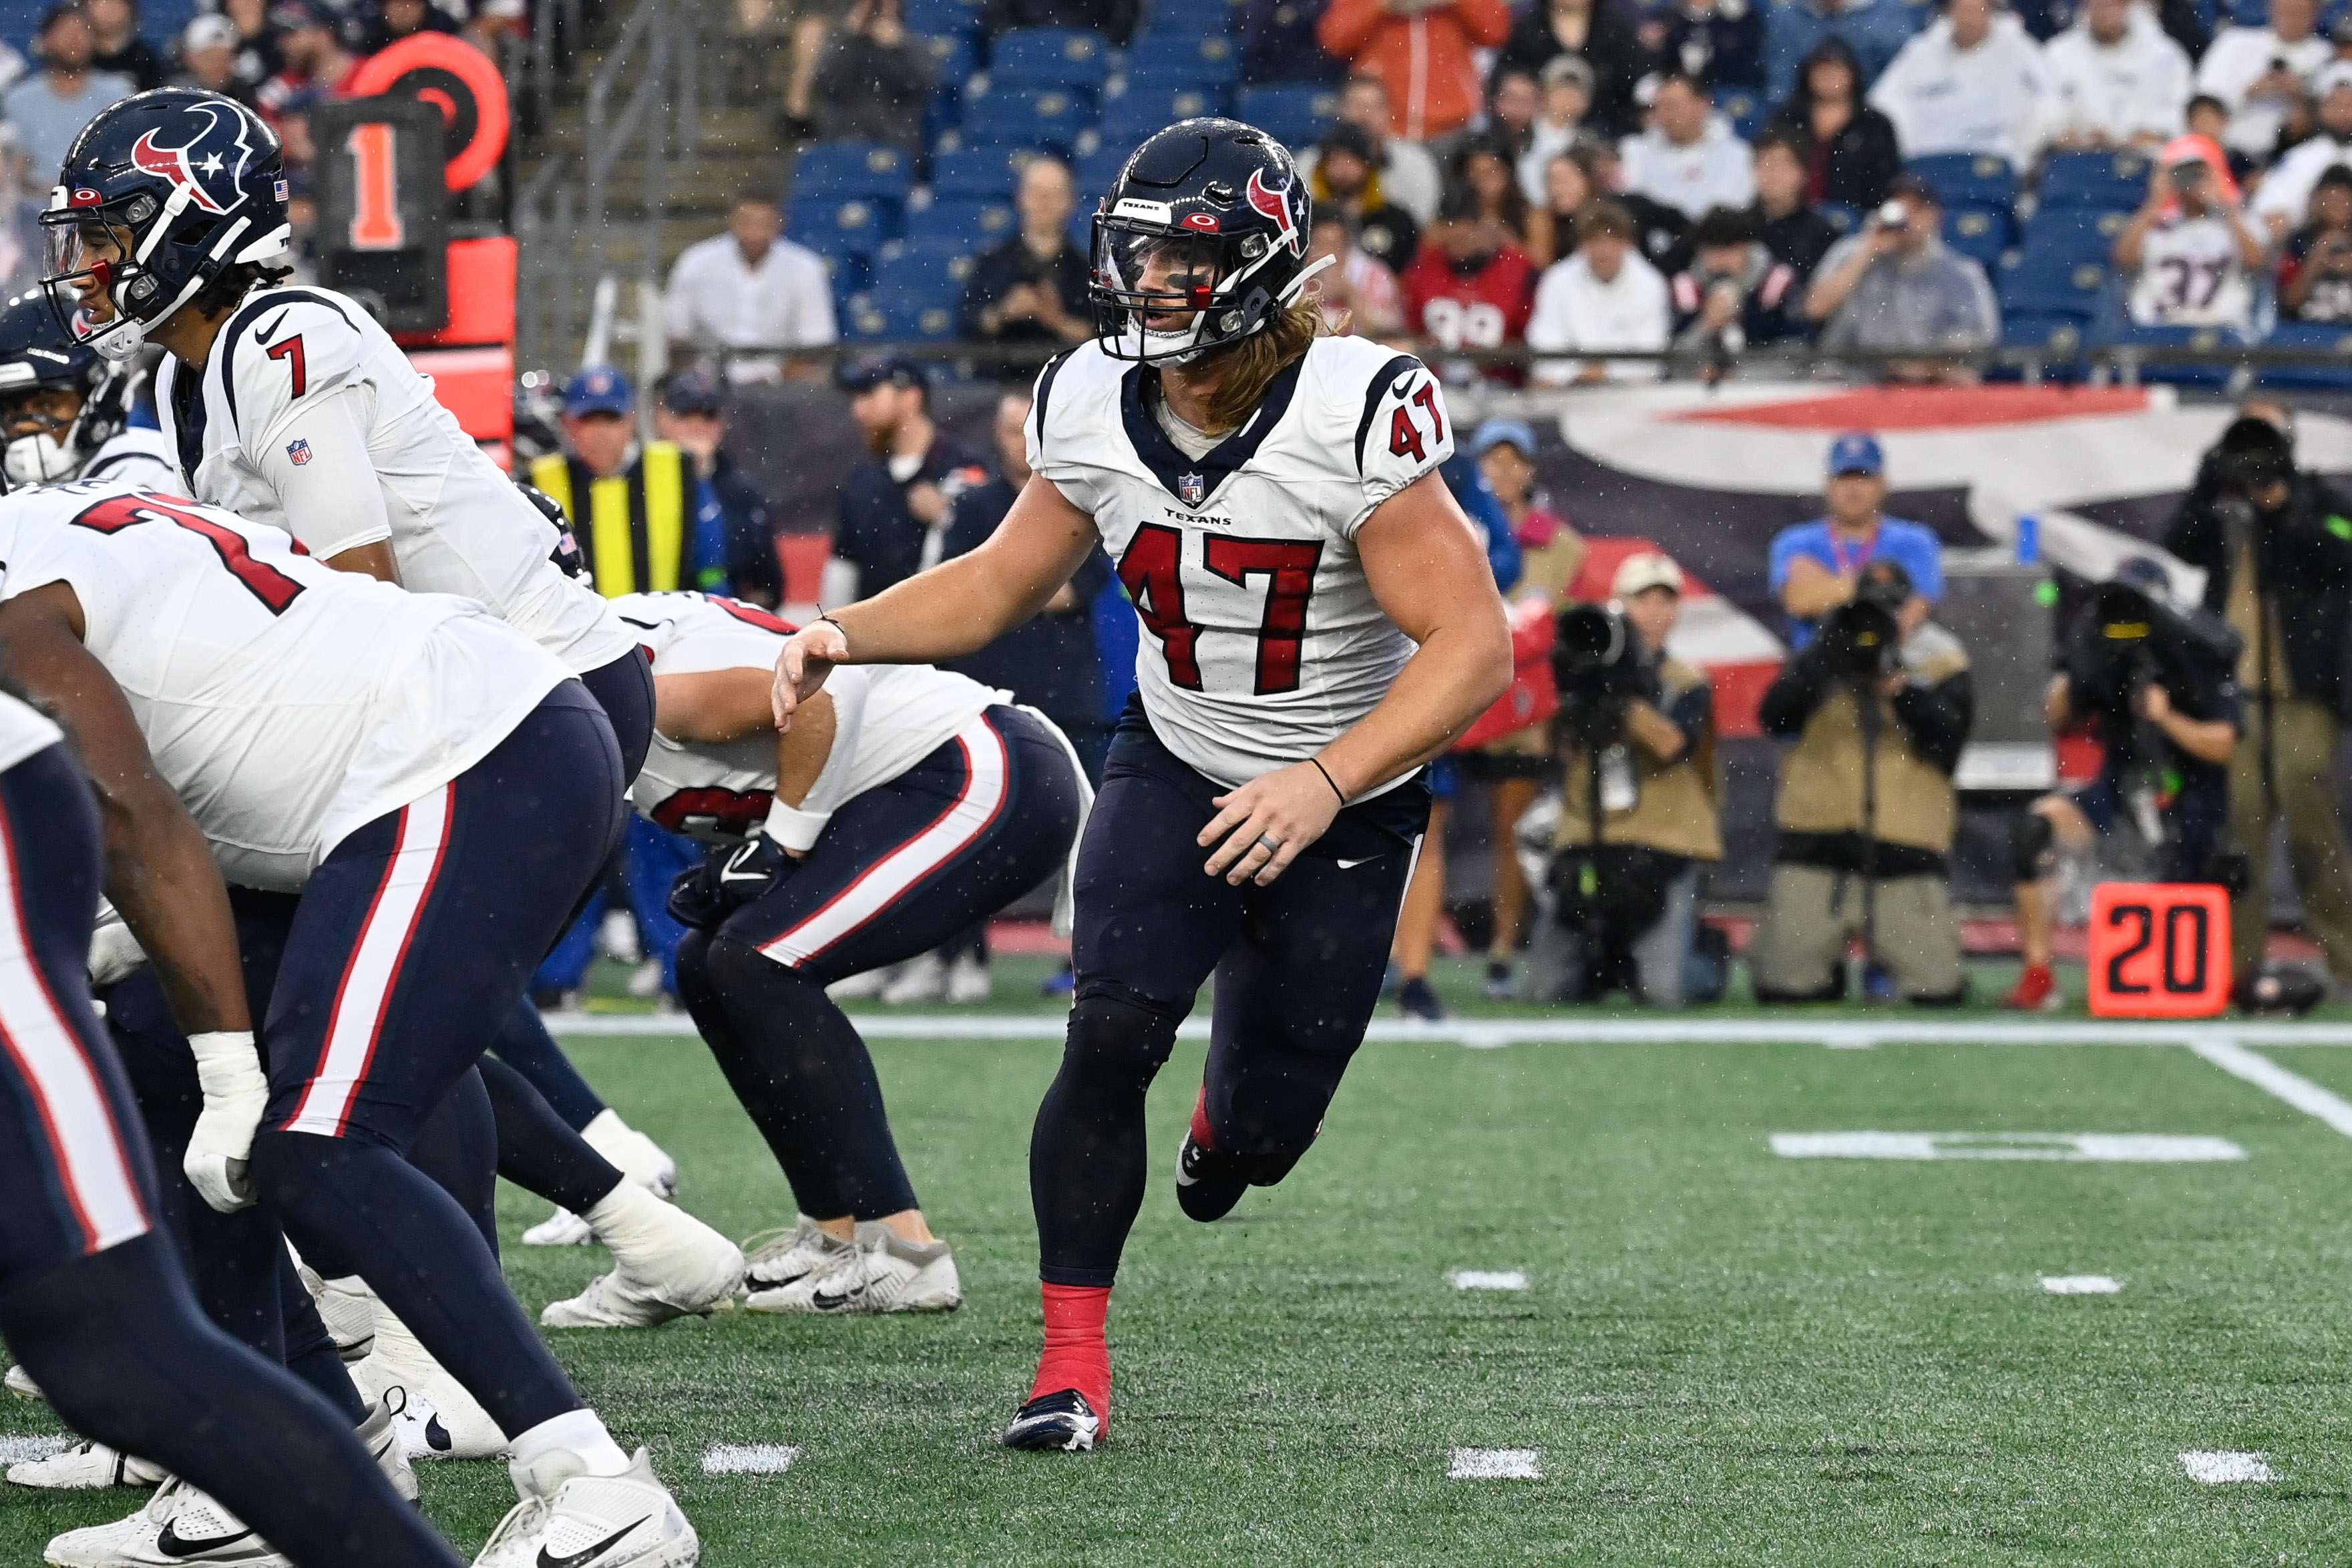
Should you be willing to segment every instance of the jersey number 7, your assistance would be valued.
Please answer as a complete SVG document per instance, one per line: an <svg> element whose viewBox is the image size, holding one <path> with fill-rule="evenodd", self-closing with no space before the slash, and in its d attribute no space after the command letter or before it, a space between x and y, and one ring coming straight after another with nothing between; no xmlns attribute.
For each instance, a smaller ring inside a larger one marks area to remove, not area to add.
<svg viewBox="0 0 2352 1568"><path fill-rule="evenodd" d="M1297 690L1302 643L1321 549L1320 542L1238 538L1219 535L1204 541L1203 564L1214 575L1246 588L1252 576L1266 578L1266 594L1257 635L1254 695L1266 695ZM1118 568L1142 624L1160 641L1172 684L1186 689L1202 689L1196 642L1203 627L1188 618L1181 573L1182 534L1176 529L1148 523L1140 526Z"/></svg>
<svg viewBox="0 0 2352 1568"><path fill-rule="evenodd" d="M198 511L185 510L152 494L110 497L71 519L71 525L110 535L135 524L152 522L171 523L204 537L212 546L226 569L274 615L281 615L304 590L302 584L276 568L253 557L245 536Z"/></svg>

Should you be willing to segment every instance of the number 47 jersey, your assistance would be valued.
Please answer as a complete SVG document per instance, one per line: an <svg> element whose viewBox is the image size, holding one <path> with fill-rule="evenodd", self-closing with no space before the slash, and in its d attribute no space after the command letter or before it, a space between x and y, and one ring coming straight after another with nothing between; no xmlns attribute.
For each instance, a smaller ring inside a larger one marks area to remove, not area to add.
<svg viewBox="0 0 2352 1568"><path fill-rule="evenodd" d="M1113 360L1089 342L1050 364L1039 378L1028 434L1031 466L1093 520L1143 625L1136 668L1143 709L1161 743L1209 779L1230 787L1311 756L1375 708L1414 648L1377 604L1357 552L1357 533L1374 509L1450 456L1454 436L1436 379L1415 359L1359 338L1323 338L1276 377L1252 419L1200 459L1179 450L1161 426L1150 369Z"/></svg>

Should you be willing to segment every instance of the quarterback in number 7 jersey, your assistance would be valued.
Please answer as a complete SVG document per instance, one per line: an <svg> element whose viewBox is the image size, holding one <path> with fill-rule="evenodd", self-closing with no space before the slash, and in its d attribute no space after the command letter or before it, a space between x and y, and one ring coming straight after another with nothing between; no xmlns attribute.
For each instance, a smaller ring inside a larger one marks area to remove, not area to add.
<svg viewBox="0 0 2352 1568"><path fill-rule="evenodd" d="M1309 200L1288 152L1253 126L1203 118L1162 130L1131 155L1094 220L1095 338L1050 364L1038 379L1028 435L1033 478L986 545L802 629L782 649L773 696L783 724L841 663L933 663L973 650L1039 609L1099 541L1114 558L1141 622L1138 700L1120 721L1082 839L1076 881L1075 986L1065 1060L1039 1113L1030 1155L1046 1340L1030 1391L1002 1439L1024 1449L1090 1449L1109 1429L1108 1296L1147 1184L1144 1099L1202 984L1216 979L1209 1060L1175 1170L1179 1205L1195 1220L1221 1218L1251 1186L1278 1184L1307 1151L1371 1015L1428 796L1418 772L1503 690L1511 670L1507 625L1478 540L1434 470L1453 449L1453 425L1434 379L1416 360L1366 342L1327 337L1306 258Z"/></svg>

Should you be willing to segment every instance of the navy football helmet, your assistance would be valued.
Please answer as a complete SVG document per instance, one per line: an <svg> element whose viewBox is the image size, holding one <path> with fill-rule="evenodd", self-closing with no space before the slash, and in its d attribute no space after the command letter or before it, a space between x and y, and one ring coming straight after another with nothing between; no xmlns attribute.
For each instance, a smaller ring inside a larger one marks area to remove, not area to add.
<svg viewBox="0 0 2352 1568"><path fill-rule="evenodd" d="M121 431L127 422L135 372L110 362L68 334L47 292L32 292L9 300L0 310L0 472L9 489L62 482L74 479L106 443ZM79 405L70 416L56 412L56 400L44 394L74 393Z"/></svg>
<svg viewBox="0 0 2352 1568"><path fill-rule="evenodd" d="M1235 120L1211 117L1182 121L1148 138L1127 161L1095 216L1091 288L1098 340L1107 353L1119 359L1178 365L1255 333L1298 299L1316 268L1306 265L1311 223L1308 192L1287 150L1265 133Z"/></svg>
<svg viewBox="0 0 2352 1568"><path fill-rule="evenodd" d="M48 242L48 277L76 337L113 360L137 353L151 329L185 305L224 271L236 264L275 261L289 249L288 192L278 139L254 111L220 94L175 87L140 93L101 110L80 132L68 152L49 207L41 219Z"/></svg>

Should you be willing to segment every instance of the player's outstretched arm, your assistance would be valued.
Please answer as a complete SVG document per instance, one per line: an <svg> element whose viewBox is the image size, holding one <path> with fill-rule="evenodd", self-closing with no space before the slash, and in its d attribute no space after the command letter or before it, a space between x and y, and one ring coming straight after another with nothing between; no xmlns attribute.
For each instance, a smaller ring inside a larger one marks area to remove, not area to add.
<svg viewBox="0 0 2352 1568"><path fill-rule="evenodd" d="M1044 476L1033 476L997 530L983 545L810 625L787 642L779 658L772 690L773 721L780 731L790 731L795 709L822 688L831 667L843 664L916 664L945 661L976 651L1037 614L1081 566L1098 538L1093 521Z"/></svg>
<svg viewBox="0 0 2352 1568"><path fill-rule="evenodd" d="M0 672L48 710L74 738L99 796L105 837L105 891L154 965L176 1021L191 1037L251 1029L234 921L222 879L201 830L155 767L126 700L109 672L81 644L86 624L77 595L65 583L52 583L0 605Z"/></svg>
<svg viewBox="0 0 2352 1568"><path fill-rule="evenodd" d="M1489 564L1468 521L1437 474L1432 471L1375 509L1357 535L1359 552L1374 597L1392 622L1419 645L1380 705L1311 760L1263 775L1215 802L1222 808L1197 840L1216 847L1204 868L1236 884L1248 878L1268 884L1327 829L1343 803L1439 754L1508 689L1514 663L1507 617Z"/></svg>
<svg viewBox="0 0 2352 1568"><path fill-rule="evenodd" d="M775 734L778 745L775 800L795 809L803 805L835 752L836 705L833 693L822 691L801 702L794 727L787 733L776 732L770 701L771 670L739 668L714 671L656 676L656 731L667 738L680 743L723 744L758 734Z"/></svg>

